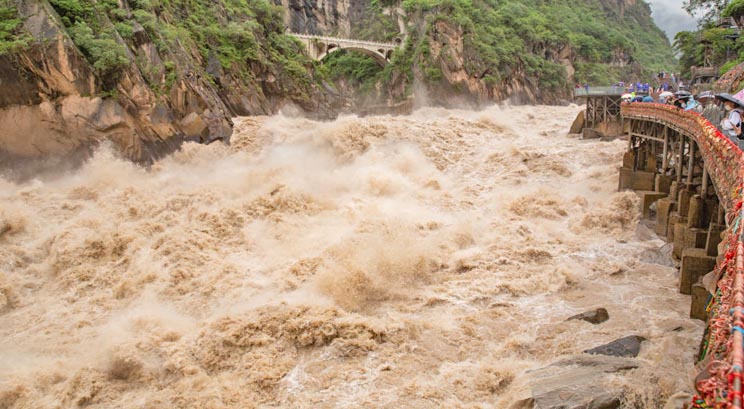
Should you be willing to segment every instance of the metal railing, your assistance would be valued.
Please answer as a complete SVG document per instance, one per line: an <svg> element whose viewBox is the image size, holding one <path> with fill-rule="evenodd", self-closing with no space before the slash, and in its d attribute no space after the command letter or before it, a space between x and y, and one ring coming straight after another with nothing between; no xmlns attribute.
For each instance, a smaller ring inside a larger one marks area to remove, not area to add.
<svg viewBox="0 0 744 409"><path fill-rule="evenodd" d="M598 96L602 95L607 96L611 96L615 95L619 96L627 92L625 87L617 86L604 86L600 87L590 86L588 87L574 88L574 97Z"/></svg>
<svg viewBox="0 0 744 409"><path fill-rule="evenodd" d="M715 291L706 308L708 315L707 327L701 345L701 354L698 359L698 374L694 382L698 393L693 399L692 408L725 408L742 409L742 376L744 364L744 245L742 239L744 224L742 209L744 170L744 157L742 151L705 118L699 114L664 105L648 104L627 104L620 109L624 118L647 120L665 124L694 139L699 148L709 174L727 215L727 233L722 243L714 272L718 277Z"/></svg>

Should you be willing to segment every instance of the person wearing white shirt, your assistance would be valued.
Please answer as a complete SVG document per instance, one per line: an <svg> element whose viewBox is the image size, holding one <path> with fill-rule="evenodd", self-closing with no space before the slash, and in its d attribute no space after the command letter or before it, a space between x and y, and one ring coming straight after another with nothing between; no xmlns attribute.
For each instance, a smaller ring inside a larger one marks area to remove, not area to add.
<svg viewBox="0 0 744 409"><path fill-rule="evenodd" d="M744 147L744 143L737 136L737 128L740 129L742 124L742 118L739 110L734 109L735 105L732 101L724 101L724 108L728 113L727 117L722 120L721 125L725 135L741 149Z"/></svg>

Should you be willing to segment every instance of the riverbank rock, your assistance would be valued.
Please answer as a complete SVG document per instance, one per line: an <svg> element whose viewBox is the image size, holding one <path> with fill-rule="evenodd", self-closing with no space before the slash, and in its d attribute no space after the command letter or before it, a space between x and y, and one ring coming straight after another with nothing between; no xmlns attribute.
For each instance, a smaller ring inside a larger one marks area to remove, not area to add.
<svg viewBox="0 0 744 409"><path fill-rule="evenodd" d="M583 128L581 134L581 139L600 139L605 136L604 134L594 129L590 128Z"/></svg>
<svg viewBox="0 0 744 409"><path fill-rule="evenodd" d="M509 409L615 409L620 408L622 392L621 388L613 386L609 381L611 376L639 367L635 359L595 355L581 355L559 361L548 366L537 370L528 372L530 395L516 401Z"/></svg>
<svg viewBox="0 0 744 409"><path fill-rule="evenodd" d="M586 312L569 317L566 321L575 320L581 320L595 324L599 324L604 322L608 320L609 316L608 311L604 308L599 307L595 310Z"/></svg>
<svg viewBox="0 0 744 409"><path fill-rule="evenodd" d="M597 354L618 357L636 357L640 351L641 344L645 339L644 337L633 335L618 339L607 344L583 351L586 353L591 354Z"/></svg>

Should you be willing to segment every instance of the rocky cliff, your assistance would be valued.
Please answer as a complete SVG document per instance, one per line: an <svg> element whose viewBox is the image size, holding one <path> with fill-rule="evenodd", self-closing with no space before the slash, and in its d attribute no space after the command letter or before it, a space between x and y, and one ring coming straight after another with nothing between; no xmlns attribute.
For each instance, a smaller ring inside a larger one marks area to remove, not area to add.
<svg viewBox="0 0 744 409"><path fill-rule="evenodd" d="M674 61L671 46L663 33L652 22L649 5L641 0L604 0L536 2L525 0L418 0L373 2L358 0L331 1L311 0L296 4L282 0L287 12L285 21L294 31L333 35L355 34L355 28L376 25L374 30L357 29L356 34L371 40L387 40L397 37L406 37L405 47L396 54L389 67L376 74L377 87L365 87L375 93L377 102L401 101L418 89L438 104L454 106L510 99L522 103L553 103L570 98L576 82L609 86L611 82L649 80L654 72L672 68ZM396 24L402 13L405 24ZM356 78L358 84L366 81Z"/></svg>
<svg viewBox="0 0 744 409"><path fill-rule="evenodd" d="M363 86L366 104L407 107L415 91L438 105L459 106L505 100L550 103L570 98L574 83L605 84L619 80L635 80L673 60L668 41L651 20L649 6L641 0L603 0L535 2L527 0L273 0L161 0L0 0L0 85L4 86L0 98L0 162L5 165L31 160L83 156L103 140L111 141L127 158L146 163L176 148L183 140L228 141L232 131L232 115L273 114L290 101L312 115L330 118L343 102L324 81L338 80L336 85ZM313 62L305 53L302 44L285 33L289 31L384 41L405 39L385 68L364 66L352 56L340 61ZM340 80L339 70L359 76L355 81Z"/></svg>
<svg viewBox="0 0 744 409"><path fill-rule="evenodd" d="M282 11L265 3L263 8L236 7L228 1L222 7L192 9L196 2L102 1L30 0L11 2L4 0L7 11L12 10L23 23L14 31L27 37L25 43L0 54L0 125L0 159L5 166L40 159L46 164L53 163L52 159L83 156L103 140L111 141L126 157L145 163L176 148L185 139L207 143L217 140L228 141L232 132L231 115L274 114L287 100L319 115L332 115L331 101L319 91L312 75L312 64L292 39L282 35ZM204 32L194 33L184 21L186 17L189 25L203 27ZM229 41L244 42L253 48L242 45L230 46Z"/></svg>

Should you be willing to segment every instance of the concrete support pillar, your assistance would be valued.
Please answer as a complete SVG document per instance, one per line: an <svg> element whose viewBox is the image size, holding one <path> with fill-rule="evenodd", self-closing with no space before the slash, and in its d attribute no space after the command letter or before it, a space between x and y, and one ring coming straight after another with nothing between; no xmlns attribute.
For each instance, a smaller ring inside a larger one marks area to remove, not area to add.
<svg viewBox="0 0 744 409"><path fill-rule="evenodd" d="M656 174L655 179L655 183L654 190L657 192L661 192L669 194L671 189L671 185L673 181L671 176L660 174Z"/></svg>
<svg viewBox="0 0 744 409"><path fill-rule="evenodd" d="M645 165L644 170L648 172L657 172L658 167L657 158L655 153L653 147L654 142L650 142L646 145L645 160Z"/></svg>
<svg viewBox="0 0 744 409"><path fill-rule="evenodd" d="M680 188L681 184L675 180L670 184L669 198L673 201L677 202L676 201L678 198Z"/></svg>
<svg viewBox="0 0 744 409"><path fill-rule="evenodd" d="M687 217L687 226L690 228L700 228L704 227L704 203L703 198L699 195L693 195L689 200L688 210Z"/></svg>
<svg viewBox="0 0 744 409"><path fill-rule="evenodd" d="M710 294L706 288L698 281L697 283L693 284L691 291L691 299L690 318L697 319L704 321L707 321L707 314L705 310L708 300Z"/></svg>
<svg viewBox="0 0 744 409"><path fill-rule="evenodd" d="M690 198L694 195L694 191L688 185L680 189L677 197L678 207L678 213L682 216L686 217L689 211Z"/></svg>
<svg viewBox="0 0 744 409"><path fill-rule="evenodd" d="M657 201L656 225L655 223L654 229L657 235L668 240L670 226L673 230L673 226L670 222L670 217L676 210L676 201L672 200L670 195L666 198Z"/></svg>
<svg viewBox="0 0 744 409"><path fill-rule="evenodd" d="M683 251L681 259L679 290L681 294L692 294L692 286L703 276L714 269L716 262L716 257L707 256L705 249L693 248L688 248Z"/></svg>
<svg viewBox="0 0 744 409"><path fill-rule="evenodd" d="M633 151L629 149L623 156L622 168L634 169L635 167L635 156Z"/></svg>
<svg viewBox="0 0 744 409"><path fill-rule="evenodd" d="M715 223L711 223L709 227L708 234L706 240L706 245L705 247L707 256L716 257L718 254L718 246L722 240L721 234L725 229L725 225Z"/></svg>
<svg viewBox="0 0 744 409"><path fill-rule="evenodd" d="M650 217L650 207L653 203L657 202L657 210L658 208L658 200L668 197L666 193L653 191L640 191L636 193L641 197L642 211L643 218Z"/></svg>
<svg viewBox="0 0 744 409"><path fill-rule="evenodd" d="M628 189L635 190L651 191L654 189L655 177L655 172L635 171L633 169L624 167L620 169L620 175L618 189L620 191Z"/></svg>
<svg viewBox="0 0 744 409"><path fill-rule="evenodd" d="M703 218L701 226L707 226L713 223L717 223L717 217L719 206L718 198L714 196L710 197L704 198L704 207Z"/></svg>

